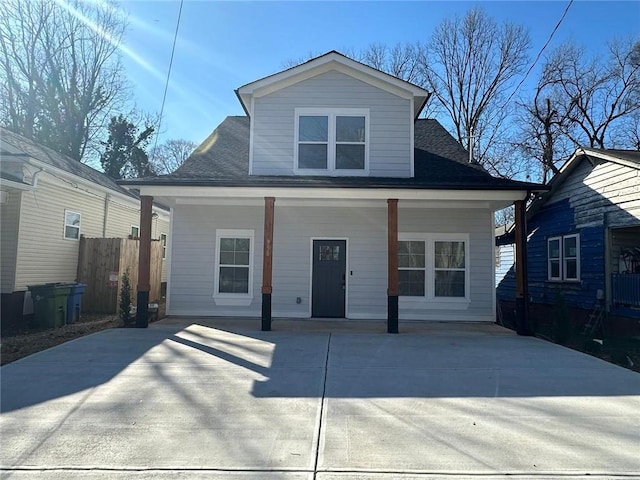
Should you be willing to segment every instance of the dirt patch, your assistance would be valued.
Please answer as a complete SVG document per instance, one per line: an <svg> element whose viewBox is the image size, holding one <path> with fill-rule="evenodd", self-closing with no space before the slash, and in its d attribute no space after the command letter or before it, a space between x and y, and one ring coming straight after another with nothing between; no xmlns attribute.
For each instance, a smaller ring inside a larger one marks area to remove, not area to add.
<svg viewBox="0 0 640 480"><path fill-rule="evenodd" d="M107 329L123 326L123 321L116 316L92 316L88 318L83 318L77 323L57 328L33 331L27 330L19 332L12 332L12 336L2 336L0 347L0 365L4 365L24 357L55 346L76 338Z"/></svg>
<svg viewBox="0 0 640 480"><path fill-rule="evenodd" d="M33 330L22 328L3 329L0 341L0 365L4 365L33 354L89 334L112 328L124 328L125 326L122 320L116 315L90 314L82 314L80 320L76 323L57 328ZM165 305L161 303L157 318L163 318L165 314ZM157 319L152 317L151 321Z"/></svg>

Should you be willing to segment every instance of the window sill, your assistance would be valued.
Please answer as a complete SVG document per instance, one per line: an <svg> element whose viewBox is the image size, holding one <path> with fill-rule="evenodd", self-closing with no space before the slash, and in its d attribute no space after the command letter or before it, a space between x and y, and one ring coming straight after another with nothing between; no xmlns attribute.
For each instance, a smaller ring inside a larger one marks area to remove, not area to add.
<svg viewBox="0 0 640 480"><path fill-rule="evenodd" d="M437 310L464 310L468 309L471 302L469 298L438 298L412 297L399 297L399 308L427 308Z"/></svg>
<svg viewBox="0 0 640 480"><path fill-rule="evenodd" d="M214 295L213 298L216 305L225 306L249 306L253 300L253 296L241 296L243 297L235 296L222 296Z"/></svg>

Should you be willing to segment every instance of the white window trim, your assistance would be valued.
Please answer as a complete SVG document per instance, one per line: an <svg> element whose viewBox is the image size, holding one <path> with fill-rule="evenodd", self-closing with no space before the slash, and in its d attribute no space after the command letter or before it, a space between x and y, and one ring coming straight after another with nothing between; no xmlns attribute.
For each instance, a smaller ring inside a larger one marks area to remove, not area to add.
<svg viewBox="0 0 640 480"><path fill-rule="evenodd" d="M135 239L140 237L140 229L139 225L135 225L133 223L130 227L130 234L131 238ZM136 236L133 235L133 229L136 228L138 232L138 235Z"/></svg>
<svg viewBox="0 0 640 480"><path fill-rule="evenodd" d="M63 239L67 240L76 241L80 241L82 221L82 216L80 212L73 211L66 209L64 210L63 233ZM74 214L80 216L80 223L77 227L74 225L67 225L67 214L69 213ZM78 228L78 238L67 237L66 232L67 227Z"/></svg>
<svg viewBox="0 0 640 480"><path fill-rule="evenodd" d="M548 280L558 282L562 281L562 248L563 248L561 236L555 236L547 239L547 264ZM550 256L550 244L558 240L559 246L559 256L557 259L555 258L552 259ZM559 275L556 277L552 276L552 271L551 264L552 260L558 260L559 266Z"/></svg>
<svg viewBox="0 0 640 480"><path fill-rule="evenodd" d="M581 281L581 264L580 233L575 234L561 235L547 238L547 280L551 282L574 283ZM576 272L577 278L567 278L565 265L566 259L564 252L564 241L569 238L576 238L576 257L568 257L576 259ZM559 262L559 276L554 278L551 274L551 259L549 256L549 244L554 240L559 240L559 258L557 259Z"/></svg>
<svg viewBox="0 0 640 480"><path fill-rule="evenodd" d="M426 291L424 297L419 297L399 296L400 307L415 306L417 304L426 304L447 306L453 308L459 307L466 308L471 301L470 282L471 274L470 245L469 234L454 233L450 234L442 233L399 233L398 238L399 241L424 241L426 258L425 261L425 287ZM465 297L435 297L435 241L463 241L465 244Z"/></svg>
<svg viewBox="0 0 640 480"><path fill-rule="evenodd" d="M251 304L253 300L253 282L254 262L255 240L255 230L216 229L215 258L214 283L213 297L216 305L231 306L247 306ZM239 294L237 293L219 293L220 249L220 242L221 238L248 238L250 241L249 260L248 293Z"/></svg>
<svg viewBox="0 0 640 480"><path fill-rule="evenodd" d="M295 108L294 135L294 174L315 176L319 175L326 176L368 176L370 167L369 165L370 137L370 109L366 108ZM364 169L336 169L335 164L336 134L336 116L361 116L365 118L365 138ZM327 162L327 169L310 169L298 168L299 136L299 116L328 116Z"/></svg>

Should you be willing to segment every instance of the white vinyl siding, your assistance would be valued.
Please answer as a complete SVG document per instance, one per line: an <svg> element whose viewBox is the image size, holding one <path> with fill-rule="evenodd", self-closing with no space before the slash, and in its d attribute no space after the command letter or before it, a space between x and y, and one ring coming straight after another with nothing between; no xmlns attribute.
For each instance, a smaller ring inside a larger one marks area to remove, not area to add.
<svg viewBox="0 0 640 480"><path fill-rule="evenodd" d="M8 188L2 191L7 192L6 202L0 205L0 218L2 221L2 227L0 230L0 267L1 293L9 293L14 292L16 268L16 262L20 216L20 208L22 191Z"/></svg>
<svg viewBox="0 0 640 480"><path fill-rule="evenodd" d="M274 317L308 318L310 313L311 275L311 238L348 239L346 290L347 294L347 317L354 319L386 319L387 299L387 207L380 205L350 207L346 201L344 206L284 206L275 201L272 308ZM216 229L251 229L255 230L253 292L260 291L262 275L262 250L264 206L179 206L174 209L174 237L171 249L170 315L223 315L260 317L261 297L255 294L250 305L235 307L214 304L211 293L214 284L215 256L214 242ZM403 208L399 205L399 230L424 234L446 231L469 239L468 265L469 279L468 302L420 302L400 306L400 320L442 320L493 321L493 267L494 257L491 212L487 209Z"/></svg>
<svg viewBox="0 0 640 480"><path fill-rule="evenodd" d="M295 129L295 108L319 108L323 109L340 108L369 109L369 176L411 177L412 140L411 136L413 119L410 100L402 98L342 73L330 71L254 100L254 111L252 116L253 156L251 162L253 175L294 175Z"/></svg>
<svg viewBox="0 0 640 480"><path fill-rule="evenodd" d="M171 243L169 259L171 276L168 290L170 315L195 315L218 316L228 315L245 316L259 316L261 311L261 295L254 295L249 305L233 306L216 304L213 294L215 286L216 246L216 233L217 229L236 230L254 230L253 261L254 269L251 289L255 292L260 292L262 267L263 220L263 207L249 207L183 206L179 205L174 208Z"/></svg>
<svg viewBox="0 0 640 480"><path fill-rule="evenodd" d="M20 235L15 254L16 261L14 290L26 290L27 286L51 282L72 282L76 280L79 242L64 239L65 209L81 214L80 234L89 237L101 238L105 232L107 238L126 238L131 232L131 226L138 224L140 215L138 202L134 199L129 200L111 195L108 203L106 229L104 224L105 202L105 192L91 189L87 186L76 188L44 172L39 178L37 190L23 192L20 210ZM152 223L152 238L159 238L159 231L169 231L168 214L161 213ZM166 281L166 268L164 263L162 281ZM3 232L5 222L3 217Z"/></svg>
<svg viewBox="0 0 640 480"><path fill-rule="evenodd" d="M638 195L638 186L640 182L640 170L616 163L600 161L594 166L588 161L583 160L554 194L549 204L568 199L574 215L576 229L604 225L606 216L606 227L613 228L637 225L640 220L640 195Z"/></svg>
<svg viewBox="0 0 640 480"><path fill-rule="evenodd" d="M36 191L24 192L22 196L20 237L17 252L16 290L25 290L30 285L52 282L72 282L76 280L79 242L64 239L65 210L70 210L81 214L81 234L90 237L101 237L103 228L104 196L97 192L93 193L82 190L59 185L59 180L41 173Z"/></svg>

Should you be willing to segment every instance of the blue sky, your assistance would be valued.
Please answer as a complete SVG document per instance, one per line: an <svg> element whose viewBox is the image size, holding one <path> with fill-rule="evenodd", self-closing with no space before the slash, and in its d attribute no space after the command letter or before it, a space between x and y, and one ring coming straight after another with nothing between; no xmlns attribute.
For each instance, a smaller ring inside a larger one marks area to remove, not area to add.
<svg viewBox="0 0 640 480"><path fill-rule="evenodd" d="M240 86L283 69L285 62L332 50L361 49L372 43L424 42L444 18L463 14L477 4L499 23L506 20L527 26L531 37L531 63L543 46L568 4L568 0L540 2L522 1L497 2L435 1L319 2L293 1L282 2L206 1L184 0L159 141L171 138L184 138L200 143L227 115L240 115L244 113L233 91ZM128 76L134 85L134 100L141 111L160 112L180 3L175 1L122 0L119 6L129 14L130 23L125 41L124 65ZM583 1L575 0L546 52L566 39L573 39L595 54L604 52L607 41L615 36L638 35L640 28L640 1ZM517 94L526 94L528 81ZM538 73L535 68L530 77L534 82Z"/></svg>

